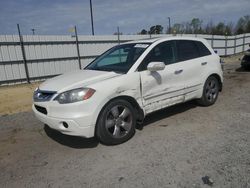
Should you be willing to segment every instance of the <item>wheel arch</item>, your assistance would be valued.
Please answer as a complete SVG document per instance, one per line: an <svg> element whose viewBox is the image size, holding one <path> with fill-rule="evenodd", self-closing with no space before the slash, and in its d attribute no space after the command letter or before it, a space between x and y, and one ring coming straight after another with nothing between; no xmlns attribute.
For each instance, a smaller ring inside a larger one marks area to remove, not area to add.
<svg viewBox="0 0 250 188"><path fill-rule="evenodd" d="M138 123L139 123L143 122L144 118L144 114L145 115L143 110L139 104L136 100L136 99L130 96L126 95L120 95L122 96L117 96L107 101L102 107L98 114L95 125L95 135L96 133L96 127L100 117L100 115L106 106L111 102L115 100L119 100L120 99L124 100L128 102L133 106L136 111L137 116L136 119Z"/></svg>
<svg viewBox="0 0 250 188"><path fill-rule="evenodd" d="M210 75L209 74L208 78L212 76L216 78L219 82L219 90L221 93L223 86L222 80L220 76L221 75L216 74L218 73L214 73Z"/></svg>

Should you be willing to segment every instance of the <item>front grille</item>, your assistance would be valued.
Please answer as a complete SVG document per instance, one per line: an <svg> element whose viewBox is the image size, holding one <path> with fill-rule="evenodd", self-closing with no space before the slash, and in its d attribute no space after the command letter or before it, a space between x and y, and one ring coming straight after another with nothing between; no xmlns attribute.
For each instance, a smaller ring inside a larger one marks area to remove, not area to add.
<svg viewBox="0 0 250 188"><path fill-rule="evenodd" d="M47 115L47 111L46 108L36 105L34 105L37 111L39 111L39 112L44 114Z"/></svg>
<svg viewBox="0 0 250 188"><path fill-rule="evenodd" d="M53 97L56 92L54 91L48 91L38 90L34 92L33 98L35 102L41 102L48 101Z"/></svg>

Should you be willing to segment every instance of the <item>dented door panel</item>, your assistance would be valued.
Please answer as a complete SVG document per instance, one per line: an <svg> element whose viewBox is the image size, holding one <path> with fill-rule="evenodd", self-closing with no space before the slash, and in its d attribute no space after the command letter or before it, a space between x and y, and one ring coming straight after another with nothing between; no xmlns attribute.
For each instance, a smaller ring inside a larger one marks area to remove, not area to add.
<svg viewBox="0 0 250 188"><path fill-rule="evenodd" d="M140 71L141 80L142 100L146 113L149 113L155 110L161 109L174 104L179 103L184 101L184 79L182 75L180 74L175 74L176 69L180 69L182 65L176 64L170 64L172 65L167 65L164 70L160 71L151 72L146 70L141 72Z"/></svg>

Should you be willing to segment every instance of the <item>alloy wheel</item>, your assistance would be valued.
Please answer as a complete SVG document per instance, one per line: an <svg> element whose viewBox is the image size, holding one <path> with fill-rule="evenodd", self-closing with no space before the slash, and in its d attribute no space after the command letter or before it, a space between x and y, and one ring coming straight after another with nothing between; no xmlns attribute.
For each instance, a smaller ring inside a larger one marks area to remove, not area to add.
<svg viewBox="0 0 250 188"><path fill-rule="evenodd" d="M217 80L212 79L211 80L210 79L208 83L207 83L205 92L207 100L212 103L213 102L216 100L218 93L218 85L216 81Z"/></svg>
<svg viewBox="0 0 250 188"><path fill-rule="evenodd" d="M121 138L127 135L129 132L132 126L132 112L125 106L119 105L115 105L117 106L114 106L109 110L107 114L105 123L105 127L110 135L115 138Z"/></svg>

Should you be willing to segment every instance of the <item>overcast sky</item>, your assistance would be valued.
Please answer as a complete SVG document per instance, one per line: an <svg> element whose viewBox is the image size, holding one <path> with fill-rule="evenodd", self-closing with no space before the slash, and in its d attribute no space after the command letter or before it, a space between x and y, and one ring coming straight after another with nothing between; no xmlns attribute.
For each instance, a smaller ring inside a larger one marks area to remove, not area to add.
<svg viewBox="0 0 250 188"><path fill-rule="evenodd" d="M138 32L143 28L147 29L152 25L161 24L166 31L168 23L167 17L171 17L171 22L174 23L179 22L179 23L188 21L195 17L201 18L205 23L211 21L215 23L221 21L226 23L232 21L237 22L238 18L245 15L250 14L250 0L92 0L93 5L95 32L97 34L114 34L118 25L123 34L133 34ZM0 34L16 34L16 24L19 23L24 34L31 34L31 28L35 28L37 34L69 34L68 29L77 24L79 34L91 34L90 12L89 5L89 0L0 0Z"/></svg>

